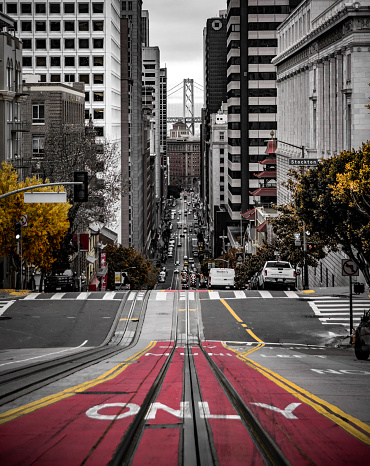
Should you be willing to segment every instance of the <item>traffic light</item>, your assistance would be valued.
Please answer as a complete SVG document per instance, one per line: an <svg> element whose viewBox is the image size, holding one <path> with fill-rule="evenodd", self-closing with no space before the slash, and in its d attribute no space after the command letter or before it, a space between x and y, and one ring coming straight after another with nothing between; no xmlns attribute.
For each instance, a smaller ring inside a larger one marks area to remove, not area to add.
<svg viewBox="0 0 370 466"><path fill-rule="evenodd" d="M21 237L21 231L22 227L21 222L16 222L15 225L15 237L17 241L19 241Z"/></svg>
<svg viewBox="0 0 370 466"><path fill-rule="evenodd" d="M88 173L84 171L84 172L80 171L82 172L74 172L74 182L82 182L83 184L74 185L74 201L77 202L87 202L88 200Z"/></svg>

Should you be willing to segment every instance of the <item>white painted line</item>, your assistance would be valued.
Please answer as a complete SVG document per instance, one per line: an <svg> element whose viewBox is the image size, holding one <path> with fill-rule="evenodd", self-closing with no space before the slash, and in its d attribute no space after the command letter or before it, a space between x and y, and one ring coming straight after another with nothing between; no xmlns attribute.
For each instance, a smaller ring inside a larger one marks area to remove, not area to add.
<svg viewBox="0 0 370 466"><path fill-rule="evenodd" d="M53 295L50 299L56 300L58 299L62 299L62 297L67 293L57 293Z"/></svg>
<svg viewBox="0 0 370 466"><path fill-rule="evenodd" d="M106 292L104 296L103 295L103 300L113 300L116 293L115 291L110 291L112 292Z"/></svg>
<svg viewBox="0 0 370 466"><path fill-rule="evenodd" d="M24 300L31 300L36 299L36 297L40 295L40 293L32 293L24 297Z"/></svg>
<svg viewBox="0 0 370 466"><path fill-rule="evenodd" d="M0 317L15 301L14 300L10 301L6 302L6 303L0 310Z"/></svg>
<svg viewBox="0 0 370 466"><path fill-rule="evenodd" d="M190 291L188 292L189 300L194 300L195 298L195 293L194 291Z"/></svg>
<svg viewBox="0 0 370 466"><path fill-rule="evenodd" d="M212 300L220 299L220 297L219 292L215 291L209 291L209 298Z"/></svg>
<svg viewBox="0 0 370 466"><path fill-rule="evenodd" d="M269 291L261 290L259 290L259 292L262 298L273 298L273 297Z"/></svg>
<svg viewBox="0 0 370 466"><path fill-rule="evenodd" d="M89 340L85 340L82 344L76 347L72 348L68 348L57 352L44 354L34 357L22 360L8 362L6 363L0 364L0 367L3 366L11 364L13 364L25 362L36 359L61 353L74 350L84 346L88 341Z"/></svg>
<svg viewBox="0 0 370 466"><path fill-rule="evenodd" d="M136 293L134 292L130 292L129 296L128 297L128 301L133 301L135 299Z"/></svg>
<svg viewBox="0 0 370 466"><path fill-rule="evenodd" d="M163 292L159 292L157 293L156 294L156 300L159 301L166 301L167 299L167 294L169 293Z"/></svg>
<svg viewBox="0 0 370 466"><path fill-rule="evenodd" d="M90 294L90 292L82 292L75 298L78 300L86 300Z"/></svg>
<svg viewBox="0 0 370 466"><path fill-rule="evenodd" d="M246 298L245 292L241 290L236 290L234 291L235 297L235 298L239 299L243 299Z"/></svg>

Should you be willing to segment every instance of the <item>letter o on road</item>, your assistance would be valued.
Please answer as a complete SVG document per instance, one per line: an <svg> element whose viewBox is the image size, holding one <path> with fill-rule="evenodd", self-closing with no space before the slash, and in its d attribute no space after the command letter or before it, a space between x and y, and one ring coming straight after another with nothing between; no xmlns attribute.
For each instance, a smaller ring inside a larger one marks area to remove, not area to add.
<svg viewBox="0 0 370 466"><path fill-rule="evenodd" d="M140 408L138 405L130 403L109 403L105 404L99 405L93 407L86 411L86 415L91 419L104 420L109 420L122 419L127 417L136 415ZM113 407L117 407L121 408L120 411L124 408L128 408L127 412L117 415L109 415L99 414L99 410L100 411L106 408L111 408Z"/></svg>

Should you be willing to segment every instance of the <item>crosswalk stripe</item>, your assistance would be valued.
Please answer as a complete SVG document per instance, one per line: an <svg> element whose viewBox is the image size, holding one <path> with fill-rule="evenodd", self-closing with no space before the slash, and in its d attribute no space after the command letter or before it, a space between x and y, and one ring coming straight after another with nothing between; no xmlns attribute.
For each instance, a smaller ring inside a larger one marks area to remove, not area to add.
<svg viewBox="0 0 370 466"><path fill-rule="evenodd" d="M333 324L342 325L348 328L349 327L350 313L350 305L349 300L344 301L341 298L340 300L310 301L309 304L315 314L323 324ZM370 307L370 300L357 300L357 299L352 302L353 318L353 324L355 328L358 325L364 312Z"/></svg>
<svg viewBox="0 0 370 466"><path fill-rule="evenodd" d="M66 293L55 293L50 299L56 300L57 299L62 299L65 294Z"/></svg>
<svg viewBox="0 0 370 466"><path fill-rule="evenodd" d="M219 300L220 298L219 292L213 291L209 291L209 298L212 300L216 299Z"/></svg>
<svg viewBox="0 0 370 466"><path fill-rule="evenodd" d="M246 298L245 292L242 290L236 290L235 292L234 290L235 298L239 299L243 299Z"/></svg>
<svg viewBox="0 0 370 466"><path fill-rule="evenodd" d="M106 292L102 299L105 300L113 300L116 293L115 291L110 291L112 292Z"/></svg>
<svg viewBox="0 0 370 466"><path fill-rule="evenodd" d="M288 298L298 298L298 296L296 292L292 291L284 291L284 292Z"/></svg>
<svg viewBox="0 0 370 466"><path fill-rule="evenodd" d="M82 292L75 298L78 300L86 300L90 294L90 292Z"/></svg>
<svg viewBox="0 0 370 466"><path fill-rule="evenodd" d="M262 298L273 298L273 297L269 291L263 290L259 290L259 292Z"/></svg>
<svg viewBox="0 0 370 466"><path fill-rule="evenodd" d="M40 295L40 293L32 293L24 297L24 300L31 300L36 299L36 297Z"/></svg>
<svg viewBox="0 0 370 466"><path fill-rule="evenodd" d="M9 301L1 301L0 310L0 317L15 301L13 300Z"/></svg>

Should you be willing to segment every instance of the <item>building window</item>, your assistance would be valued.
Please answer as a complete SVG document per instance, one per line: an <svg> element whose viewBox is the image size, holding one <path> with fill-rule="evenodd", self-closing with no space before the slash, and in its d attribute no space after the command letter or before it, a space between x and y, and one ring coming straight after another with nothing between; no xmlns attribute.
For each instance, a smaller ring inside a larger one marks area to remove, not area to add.
<svg viewBox="0 0 370 466"><path fill-rule="evenodd" d="M39 74L39 82L46 82L46 76L47 78L46 74Z"/></svg>
<svg viewBox="0 0 370 466"><path fill-rule="evenodd" d="M60 39L50 39L50 49L56 49L60 50L61 46L60 45Z"/></svg>
<svg viewBox="0 0 370 466"><path fill-rule="evenodd" d="M90 92L85 92L85 102L89 102L90 100Z"/></svg>
<svg viewBox="0 0 370 466"><path fill-rule="evenodd" d="M59 57L50 57L50 66L55 67L60 67L61 65L61 58Z"/></svg>
<svg viewBox="0 0 370 466"><path fill-rule="evenodd" d="M46 22L44 21L36 21L35 26L36 31L39 32L46 32Z"/></svg>
<svg viewBox="0 0 370 466"><path fill-rule="evenodd" d="M60 14L60 3L50 3L49 6L49 10L50 14Z"/></svg>
<svg viewBox="0 0 370 466"><path fill-rule="evenodd" d="M50 81L53 82L61 82L61 78L60 74L51 74L50 77Z"/></svg>
<svg viewBox="0 0 370 466"><path fill-rule="evenodd" d="M32 4L30 3L22 3L21 6L21 13L24 14L31 14L32 12Z"/></svg>
<svg viewBox="0 0 370 466"><path fill-rule="evenodd" d="M46 39L36 39L36 49L39 50L46 50Z"/></svg>
<svg viewBox="0 0 370 466"><path fill-rule="evenodd" d="M27 57L23 56L22 59L22 66L25 67L32 67L32 57Z"/></svg>
<svg viewBox="0 0 370 466"><path fill-rule="evenodd" d="M81 14L88 14L89 12L89 3L78 3L78 12Z"/></svg>
<svg viewBox="0 0 370 466"><path fill-rule="evenodd" d="M93 116L94 120L99 119L104 119L104 110L102 109L94 109L93 112Z"/></svg>
<svg viewBox="0 0 370 466"><path fill-rule="evenodd" d="M17 14L17 4L13 4L9 3L6 5L7 9L7 14Z"/></svg>
<svg viewBox="0 0 370 466"><path fill-rule="evenodd" d="M65 21L64 24L64 31L69 32L74 32L75 30L75 22L73 21Z"/></svg>
<svg viewBox="0 0 370 466"><path fill-rule="evenodd" d="M101 50L104 46L104 39L102 38L100 39L93 39L93 48L98 49L96 48L101 48Z"/></svg>
<svg viewBox="0 0 370 466"><path fill-rule="evenodd" d="M65 74L64 79L65 82L75 82L75 75L73 74Z"/></svg>
<svg viewBox="0 0 370 466"><path fill-rule="evenodd" d="M34 157L43 157L44 155L44 136L38 135L33 135L32 140L32 152Z"/></svg>
<svg viewBox="0 0 370 466"><path fill-rule="evenodd" d="M104 83L104 79L103 74L94 74L93 76L93 80L94 84L102 84Z"/></svg>
<svg viewBox="0 0 370 466"><path fill-rule="evenodd" d="M32 22L30 21L21 21L21 31L24 32L32 32Z"/></svg>
<svg viewBox="0 0 370 466"><path fill-rule="evenodd" d="M102 3L92 3L92 12L95 14L100 14L104 12L104 4Z"/></svg>
<svg viewBox="0 0 370 466"><path fill-rule="evenodd" d="M79 82L82 82L86 84L89 84L89 74L80 74L79 77Z"/></svg>
<svg viewBox="0 0 370 466"><path fill-rule="evenodd" d="M79 56L79 66L89 66L90 61L89 60L89 56Z"/></svg>
<svg viewBox="0 0 370 466"><path fill-rule="evenodd" d="M104 127L95 127L94 130L95 130L96 136L100 137L104 137Z"/></svg>
<svg viewBox="0 0 370 466"><path fill-rule="evenodd" d="M88 32L89 30L89 21L79 21L79 31L84 32Z"/></svg>
<svg viewBox="0 0 370 466"><path fill-rule="evenodd" d="M71 38L67 38L69 39L65 39L65 49L74 49L75 47L75 40Z"/></svg>
<svg viewBox="0 0 370 466"><path fill-rule="evenodd" d="M35 102L33 103L32 104L32 123L44 123L45 121L45 106L44 102Z"/></svg>
<svg viewBox="0 0 370 466"><path fill-rule="evenodd" d="M73 3L65 3L64 6L64 13L67 14L74 14L75 12L75 4Z"/></svg>
<svg viewBox="0 0 370 466"><path fill-rule="evenodd" d="M104 57L100 56L94 56L93 59L93 65L96 66L104 66Z"/></svg>
<svg viewBox="0 0 370 466"><path fill-rule="evenodd" d="M104 92L100 91L102 92L95 91L93 94L93 97L94 101L104 101Z"/></svg>
<svg viewBox="0 0 370 466"><path fill-rule="evenodd" d="M93 31L103 31L104 29L104 21L93 21Z"/></svg>
<svg viewBox="0 0 370 466"><path fill-rule="evenodd" d="M87 38L83 39L79 39L79 49L89 49L89 39Z"/></svg>
<svg viewBox="0 0 370 466"><path fill-rule="evenodd" d="M50 21L49 23L49 27L51 32L60 32L60 21Z"/></svg>
<svg viewBox="0 0 370 466"><path fill-rule="evenodd" d="M74 68L75 64L75 57L71 56L66 56L65 59L65 66L73 66Z"/></svg>
<svg viewBox="0 0 370 466"><path fill-rule="evenodd" d="M23 45L23 49L32 49L32 39L22 39Z"/></svg>
<svg viewBox="0 0 370 466"><path fill-rule="evenodd" d="M35 12L38 14L46 14L46 3L36 3L35 6Z"/></svg>
<svg viewBox="0 0 370 466"><path fill-rule="evenodd" d="M220 141L224 141L225 139L225 133L223 132L219 132L219 139Z"/></svg>
<svg viewBox="0 0 370 466"><path fill-rule="evenodd" d="M39 67L46 67L46 57L36 57L36 66Z"/></svg>

